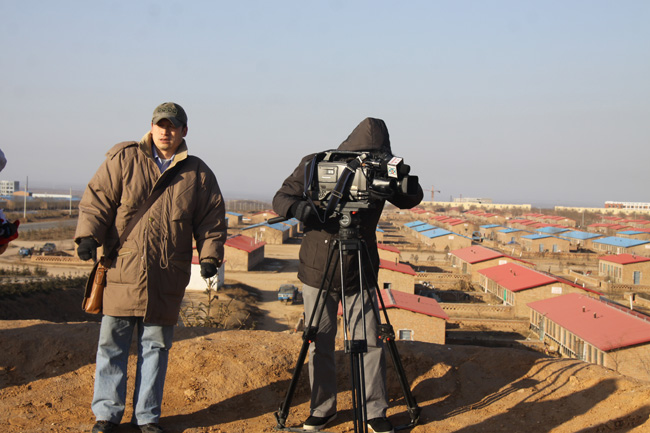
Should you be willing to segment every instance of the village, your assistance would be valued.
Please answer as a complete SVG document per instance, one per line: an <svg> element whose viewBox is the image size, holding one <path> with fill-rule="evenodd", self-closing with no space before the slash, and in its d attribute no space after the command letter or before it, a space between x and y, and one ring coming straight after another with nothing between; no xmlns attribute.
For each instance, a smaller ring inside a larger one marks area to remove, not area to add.
<svg viewBox="0 0 650 433"><path fill-rule="evenodd" d="M385 210L376 233L381 261L378 277L382 298L398 340L527 348L554 356L572 358L600 365L640 379L650 380L650 304L650 220L628 218L603 214L601 222L578 229L579 222L566 217L519 211L520 216L512 216L506 211L463 210L452 206L444 208L425 201L421 206L407 211L393 209ZM226 244L225 274L253 271L265 260L265 247L299 243L302 229L300 221L292 220L269 224L268 220L278 215L267 210L248 213L228 212L230 238ZM301 287L294 275L292 282Z"/></svg>

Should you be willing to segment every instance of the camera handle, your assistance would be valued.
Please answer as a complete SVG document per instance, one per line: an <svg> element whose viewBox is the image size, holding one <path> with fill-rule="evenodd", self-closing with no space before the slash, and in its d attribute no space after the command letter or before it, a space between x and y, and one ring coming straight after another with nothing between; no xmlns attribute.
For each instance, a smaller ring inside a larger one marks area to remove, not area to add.
<svg viewBox="0 0 650 433"><path fill-rule="evenodd" d="M355 432L367 432L365 381L363 363L363 355L367 350L367 342L365 338L365 320L362 316L364 340L348 340L346 307L344 303L344 271L343 256L344 252L358 254L361 301L365 301L362 292L366 291L370 300L370 286L364 283L362 265L362 256L366 258L371 268L370 256L366 243L358 236L358 223L352 218L348 219L342 218L338 239L331 243L325 268L326 272L321 281L316 302L305 328L302 344L287 394L275 416L277 421L276 430L302 432L302 429L286 427L286 421L301 371L308 353L309 345L317 338L318 326L325 308L325 301L331 290L331 284L337 264L329 270L337 248L339 253L336 259L341 272L343 317L344 319L345 351L350 354L351 365L352 393ZM374 270L370 269L380 308L384 311L385 324L382 324L375 306L371 308L379 329L379 338L385 341L396 371L405 399L410 419L408 424L396 426L395 431L414 427L418 423L421 410L411 392L395 343L395 335L376 281ZM325 281L331 282L325 290ZM365 315L362 303L361 310Z"/></svg>

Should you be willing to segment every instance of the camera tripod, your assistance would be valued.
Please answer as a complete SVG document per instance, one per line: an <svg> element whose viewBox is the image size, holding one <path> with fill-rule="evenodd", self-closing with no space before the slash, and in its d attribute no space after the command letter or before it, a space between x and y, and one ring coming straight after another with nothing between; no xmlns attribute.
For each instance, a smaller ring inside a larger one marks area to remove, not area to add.
<svg viewBox="0 0 650 433"><path fill-rule="evenodd" d="M396 347L394 331L390 323L381 294L378 289L374 269L366 273L371 276L371 285L364 284L363 258L371 268L371 261L366 242L359 236L359 218L352 213L348 212L340 214L338 235L330 245L324 276L321 281L316 300L303 334L303 341L286 397L275 415L277 421L276 430L300 432L305 430L285 426L291 404L301 371L308 353L309 345L317 339L318 327L324 311L326 300L332 289L332 283L337 267L336 263L331 267L335 252L339 253L336 258L341 275L341 300L343 311L344 351L350 358L354 428L354 433L368 433L367 424L365 378L363 355L367 350L365 311L365 298L367 297L378 328L378 337L385 342L397 374L404 396L410 418L410 423L395 427L395 430L410 428L417 424L421 410L418 406L412 394ZM359 296L356 302L361 302L360 310L362 330L360 339L354 339L349 322L347 311L344 280L345 273L343 255L357 255L359 270ZM382 323L372 298L371 287L375 288L378 300L384 313L385 323Z"/></svg>

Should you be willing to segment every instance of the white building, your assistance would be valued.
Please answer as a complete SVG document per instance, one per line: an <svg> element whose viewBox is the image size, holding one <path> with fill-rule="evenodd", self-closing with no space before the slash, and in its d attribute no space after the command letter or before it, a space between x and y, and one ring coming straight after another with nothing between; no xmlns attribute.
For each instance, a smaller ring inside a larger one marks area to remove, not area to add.
<svg viewBox="0 0 650 433"><path fill-rule="evenodd" d="M20 189L20 185L19 181L0 180L0 195L5 196L9 196L14 194L12 193L19 191Z"/></svg>

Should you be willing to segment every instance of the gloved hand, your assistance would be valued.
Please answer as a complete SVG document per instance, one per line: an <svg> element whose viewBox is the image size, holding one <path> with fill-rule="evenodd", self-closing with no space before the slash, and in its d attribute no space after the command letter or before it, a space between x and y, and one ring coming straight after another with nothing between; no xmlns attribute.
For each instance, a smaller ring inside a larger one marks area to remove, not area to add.
<svg viewBox="0 0 650 433"><path fill-rule="evenodd" d="M85 237L80 240L77 250L77 254L80 259L85 261L91 259L95 253L97 248L99 245L95 239L91 237Z"/></svg>
<svg viewBox="0 0 650 433"><path fill-rule="evenodd" d="M8 222L10 221L4 221L0 227L0 237L2 237L6 239L8 239L14 235L15 235L18 230L18 224L12 223Z"/></svg>
<svg viewBox="0 0 650 433"><path fill-rule="evenodd" d="M210 278L216 275L218 270L218 268L215 263L214 263L210 260L205 260L200 263L201 272L200 270L201 277L205 278L206 279Z"/></svg>
<svg viewBox="0 0 650 433"><path fill-rule="evenodd" d="M293 217L303 222L303 223L307 223L315 217L314 211L311 205L306 201L298 201L293 204L290 209L291 213L292 213Z"/></svg>

